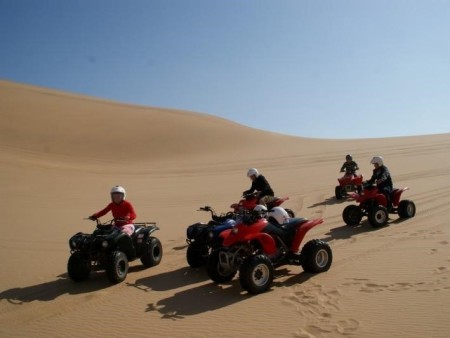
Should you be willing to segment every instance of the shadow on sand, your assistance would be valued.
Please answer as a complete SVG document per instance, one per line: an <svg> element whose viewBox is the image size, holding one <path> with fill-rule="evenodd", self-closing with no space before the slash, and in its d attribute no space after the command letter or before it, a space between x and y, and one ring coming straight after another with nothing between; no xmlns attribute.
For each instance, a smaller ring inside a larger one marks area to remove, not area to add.
<svg viewBox="0 0 450 338"><path fill-rule="evenodd" d="M127 283L128 286L131 286L143 291L168 291L182 287L194 284L208 280L209 278L203 268L195 269L188 267L184 267L176 270L166 272L158 275L154 275L139 279L134 282L136 283Z"/></svg>
<svg viewBox="0 0 450 338"><path fill-rule="evenodd" d="M216 310L243 301L253 296L242 290L239 281L236 277L233 281L219 285L212 282L191 288L178 292L171 296L153 303L148 304L144 312L157 312L161 314L161 318L175 320L184 319L185 317ZM173 272L165 273L159 276L149 277L136 282L136 287L145 291L154 290L169 290L178 286L173 283L169 286L170 278L177 278L182 274L184 269L180 269ZM303 272L299 274L293 274L287 269L275 269L275 277L273 287L298 285L305 282L315 275ZM199 269L192 278L191 284L197 283L208 279L205 270ZM142 285L153 285L148 289L142 289ZM185 281L177 284L180 286L190 284ZM289 277L283 281L277 281L277 279Z"/></svg>
<svg viewBox="0 0 450 338"><path fill-rule="evenodd" d="M345 202L348 202L349 200L348 198L344 198L340 200L338 200L333 196L331 197L329 197L323 201L315 203L307 207L310 208L314 208L320 206L329 206L337 204L341 204Z"/></svg>
<svg viewBox="0 0 450 338"><path fill-rule="evenodd" d="M334 240L340 240L349 239L354 236L356 236L362 233L374 232L380 230L384 229L389 226L395 224L399 224L405 221L407 219L401 219L389 220L387 225L382 227L376 228L370 225L369 221L366 219L361 222L361 225L353 226L344 225L334 228L330 229L330 231L324 235L328 236L321 239L327 242Z"/></svg>
<svg viewBox="0 0 450 338"><path fill-rule="evenodd" d="M102 273L92 273L92 277L85 282L77 283L70 280L66 273L58 276L58 279L48 282L20 288L13 288L0 292L0 300L6 300L10 303L18 305L34 301L51 301L65 294L70 294L72 295L92 292L109 287L111 285Z"/></svg>

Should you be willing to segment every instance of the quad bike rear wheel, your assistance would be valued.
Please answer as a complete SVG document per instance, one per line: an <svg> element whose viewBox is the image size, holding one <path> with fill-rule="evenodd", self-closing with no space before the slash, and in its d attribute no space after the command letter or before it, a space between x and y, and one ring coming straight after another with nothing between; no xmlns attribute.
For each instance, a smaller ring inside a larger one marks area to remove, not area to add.
<svg viewBox="0 0 450 338"><path fill-rule="evenodd" d="M354 226L359 225L363 216L363 214L360 207L356 205L348 205L343 211L343 212L342 216L345 223L350 226Z"/></svg>
<svg viewBox="0 0 450 338"><path fill-rule="evenodd" d="M385 226L387 223L389 218L387 209L383 206L378 205L380 206L375 206L369 210L369 212L368 216L369 222L373 227L377 228Z"/></svg>
<svg viewBox="0 0 450 338"><path fill-rule="evenodd" d="M216 283L224 283L232 280L237 273L237 269L232 268L224 266L220 261L220 254L223 250L220 249L212 252L208 259L206 268L208 276Z"/></svg>
<svg viewBox="0 0 450 338"><path fill-rule="evenodd" d="M147 268L159 265L162 259L163 251L161 243L159 239L154 237L149 237L147 244L148 245L146 253L140 258L140 259L143 265Z"/></svg>
<svg viewBox="0 0 450 338"><path fill-rule="evenodd" d="M244 290L245 290L252 294L258 294L262 293L266 291L271 287L274 275L274 269L272 264L269 258L266 255L261 254L257 255L253 255L245 259L240 269L239 276L240 283Z"/></svg>
<svg viewBox="0 0 450 338"><path fill-rule="evenodd" d="M411 218L415 216L416 211L416 207L414 202L410 200L401 200L398 207L398 214L400 218Z"/></svg>
<svg viewBox="0 0 450 338"><path fill-rule="evenodd" d="M82 256L81 252L73 252L68 261L67 269L69 277L76 282L80 282L88 279L91 269L89 260Z"/></svg>
<svg viewBox="0 0 450 338"><path fill-rule="evenodd" d="M193 268L197 268L206 264L208 259L208 248L204 245L199 244L196 242L194 242L190 244L189 245L186 252L186 258L189 265Z"/></svg>
<svg viewBox="0 0 450 338"><path fill-rule="evenodd" d="M335 196L337 200L341 200L344 196L343 189L341 186L336 186L335 189Z"/></svg>
<svg viewBox="0 0 450 338"><path fill-rule="evenodd" d="M323 272L328 271L332 263L332 252L330 246L325 242L321 240L315 239L306 243L301 252L302 262L302 267L305 272L315 273L319 273Z"/></svg>
<svg viewBox="0 0 450 338"><path fill-rule="evenodd" d="M122 282L126 278L128 271L129 266L127 257L125 253L121 251L114 251L110 253L110 254L107 260L106 267L106 273L108 278L112 283L116 284Z"/></svg>

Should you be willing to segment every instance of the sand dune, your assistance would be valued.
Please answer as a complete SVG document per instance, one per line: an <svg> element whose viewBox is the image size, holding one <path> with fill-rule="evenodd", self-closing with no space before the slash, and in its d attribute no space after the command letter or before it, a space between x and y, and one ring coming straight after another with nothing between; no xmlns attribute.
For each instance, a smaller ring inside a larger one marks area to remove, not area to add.
<svg viewBox="0 0 450 338"><path fill-rule="evenodd" d="M0 80L0 185L2 189L0 200L3 228L0 240L0 256L3 261L0 278L0 336L35 337L62 336L80 337L100 332L109 336L211 337L262 336L305 337L448 337L450 329L450 231L448 226L450 195L450 134L415 137L346 141L297 138L255 130L212 116L180 111L127 105ZM184 230L187 225L208 217L195 211L201 205L209 204L224 212L249 184L244 170L255 165L268 177L278 194L291 196L287 205L304 217L324 217L325 223L314 229L307 239L322 238L331 244L335 260L329 272L319 275L304 274L299 267L280 268L271 292L254 297L242 292L237 280L225 286L214 286L202 269L188 269L185 260ZM66 241L74 232L91 230L94 225L81 219L107 204L109 187L123 183L136 207L139 220L156 220L161 228L157 235L163 242L165 254L160 266L145 271L134 262L126 282L111 287L100 272L84 284L75 284L66 278L66 263L70 252ZM394 176L396 186L410 186L407 196L416 202L418 211L416 218L402 222L393 217L387 227L375 230L365 223L354 229L346 227L341 218L341 211L350 201L338 202L333 198L338 168L347 152L353 153L364 175L369 175L371 168L368 162L373 154L382 154ZM124 314L129 320L128 324L116 319Z"/></svg>

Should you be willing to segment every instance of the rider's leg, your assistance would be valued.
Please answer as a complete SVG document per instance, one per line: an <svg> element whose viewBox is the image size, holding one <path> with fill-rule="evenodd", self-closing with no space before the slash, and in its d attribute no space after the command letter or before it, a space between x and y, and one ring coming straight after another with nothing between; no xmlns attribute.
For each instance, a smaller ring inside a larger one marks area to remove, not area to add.
<svg viewBox="0 0 450 338"><path fill-rule="evenodd" d="M276 200L276 198L272 196L265 196L261 198L260 198L258 203L261 205L263 205L267 207L269 204Z"/></svg>
<svg viewBox="0 0 450 338"><path fill-rule="evenodd" d="M130 236L132 235L135 229L134 225L132 224L128 224L121 226L120 229L121 232L125 233Z"/></svg>

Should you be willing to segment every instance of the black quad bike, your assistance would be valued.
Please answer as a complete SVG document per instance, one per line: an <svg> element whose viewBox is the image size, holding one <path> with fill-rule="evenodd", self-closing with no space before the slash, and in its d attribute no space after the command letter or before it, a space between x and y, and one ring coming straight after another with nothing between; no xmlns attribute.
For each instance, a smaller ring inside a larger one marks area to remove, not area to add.
<svg viewBox="0 0 450 338"><path fill-rule="evenodd" d="M88 234L79 232L70 238L69 243L71 251L71 255L68 261L68 274L71 279L78 282L85 280L89 277L91 271L98 271L105 270L107 276L110 281L115 284L122 282L127 276L129 266L128 262L140 258L142 263L146 268L158 265L161 261L163 253L161 242L157 238L150 235L155 231L159 229L154 222L139 223L134 223L135 230L131 237L126 234L121 232L114 227L114 220L103 224L97 219L97 226L92 234Z"/></svg>
<svg viewBox="0 0 450 338"><path fill-rule="evenodd" d="M218 235L223 231L232 228L236 223L237 214L233 212L218 216L212 207L208 206L199 208L199 211L211 212L211 220L207 223L196 223L189 226L186 231L186 240L188 245L186 253L186 258L188 263L191 267L196 268L206 264L210 251L221 246L222 238Z"/></svg>

